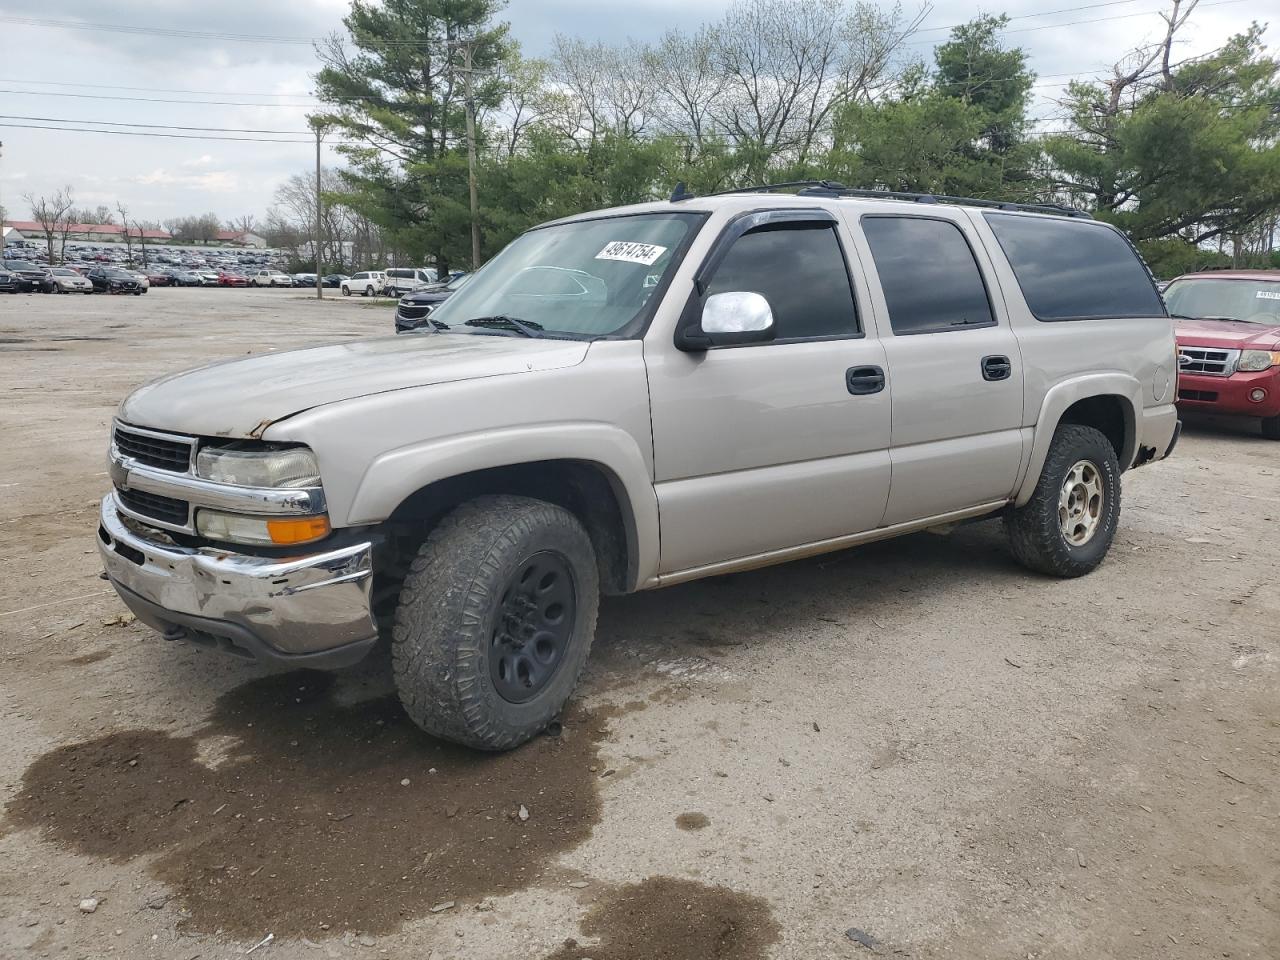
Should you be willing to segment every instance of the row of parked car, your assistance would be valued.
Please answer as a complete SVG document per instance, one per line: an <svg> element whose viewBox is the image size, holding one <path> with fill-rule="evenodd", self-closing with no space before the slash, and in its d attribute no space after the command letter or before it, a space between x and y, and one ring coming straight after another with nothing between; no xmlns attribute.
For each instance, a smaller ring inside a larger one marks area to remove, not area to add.
<svg viewBox="0 0 1280 960"><path fill-rule="evenodd" d="M315 283L315 274L288 274L272 269L263 269L247 275L238 271L205 269L191 270L155 267L139 271L106 264L73 264L51 267L28 260L7 259L0 261L0 291L13 293L26 292L55 293L91 293L96 291L144 293L153 286L286 287L312 287ZM348 278L343 274L332 274L322 277L323 286L335 288Z"/></svg>

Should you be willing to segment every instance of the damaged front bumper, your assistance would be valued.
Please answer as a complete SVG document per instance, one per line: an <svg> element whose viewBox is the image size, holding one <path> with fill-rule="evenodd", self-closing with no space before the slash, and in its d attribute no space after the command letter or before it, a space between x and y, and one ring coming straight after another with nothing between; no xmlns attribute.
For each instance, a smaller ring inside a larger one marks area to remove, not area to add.
<svg viewBox="0 0 1280 960"><path fill-rule="evenodd" d="M364 658L377 641L378 632L371 605L373 570L373 543L360 542L316 553L282 559L241 554L218 548L180 546L164 534L123 517L111 493L102 502L97 544L108 577L125 604L144 622L168 638L192 641L241 658L302 667L329 669L351 665Z"/></svg>

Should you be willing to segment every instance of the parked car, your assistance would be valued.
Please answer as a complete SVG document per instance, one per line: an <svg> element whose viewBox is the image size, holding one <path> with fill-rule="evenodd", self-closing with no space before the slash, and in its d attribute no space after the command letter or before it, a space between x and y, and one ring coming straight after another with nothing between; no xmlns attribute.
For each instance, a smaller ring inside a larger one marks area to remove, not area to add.
<svg viewBox="0 0 1280 960"><path fill-rule="evenodd" d="M29 260L5 259L2 266L13 275L16 288L16 292L49 292L55 287L52 281L46 274L45 268L41 265Z"/></svg>
<svg viewBox="0 0 1280 960"><path fill-rule="evenodd" d="M120 293L131 293L135 295L141 295L143 291L140 281L132 274L124 270L112 267L98 267L90 270L87 276L91 282L95 292Z"/></svg>
<svg viewBox="0 0 1280 960"><path fill-rule="evenodd" d="M203 286L203 280L199 275L189 270L176 269L172 270L164 271L171 281L174 286Z"/></svg>
<svg viewBox="0 0 1280 960"><path fill-rule="evenodd" d="M1183 275L1170 283L1163 296L1174 321L1179 353L1178 403L1183 410L1261 418L1262 435L1280 441L1280 270L1218 271Z"/></svg>
<svg viewBox="0 0 1280 960"><path fill-rule="evenodd" d="M168 271L153 269L145 271L149 284L154 287L169 286L173 285L173 281Z"/></svg>
<svg viewBox="0 0 1280 960"><path fill-rule="evenodd" d="M77 272L66 267L56 267L49 269L46 273L57 293L77 293L92 294L94 290L92 282Z"/></svg>
<svg viewBox="0 0 1280 960"><path fill-rule="evenodd" d="M228 287L247 287L249 284L249 279L242 274L228 271L221 271L218 275L218 285Z"/></svg>
<svg viewBox="0 0 1280 960"><path fill-rule="evenodd" d="M395 333L403 333L424 327L431 327L428 318L432 311L456 292L469 278L471 274L462 274L445 283L430 284L415 292L409 294L400 299L397 305L395 316Z"/></svg>
<svg viewBox="0 0 1280 960"><path fill-rule="evenodd" d="M334 288L338 288L343 280L349 279L348 275L338 273L326 275L322 277L322 283L324 287Z"/></svg>
<svg viewBox="0 0 1280 960"><path fill-rule="evenodd" d="M275 269L262 269L254 273L250 280L251 284L256 287L273 287L277 286L292 287L293 283L292 279L289 275Z"/></svg>
<svg viewBox="0 0 1280 960"><path fill-rule="evenodd" d="M0 264L0 292L14 293L18 292L18 279L15 273Z"/></svg>
<svg viewBox="0 0 1280 960"><path fill-rule="evenodd" d="M292 284L295 288L314 288L316 284L316 275L313 273L296 273L291 276Z"/></svg>
<svg viewBox="0 0 1280 960"><path fill-rule="evenodd" d="M399 296L406 293L415 291L437 282L437 274L434 269L426 268L390 268L385 271L386 279L384 292L389 296Z"/></svg>
<svg viewBox="0 0 1280 960"><path fill-rule="evenodd" d="M150 288L150 284L149 279L146 273L133 270L126 270L125 272L129 273L137 279L140 285L141 291L144 294L148 292Z"/></svg>
<svg viewBox="0 0 1280 960"><path fill-rule="evenodd" d="M97 542L106 571L126 606L163 635L263 661L333 668L357 662L378 644L378 626L394 605L394 679L407 714L430 733L480 749L510 749L551 724L572 692L590 649L600 596L656 588L987 517L1004 517L1013 556L1032 570L1065 578L1086 575L1105 559L1120 520L1121 472L1169 456L1178 437L1173 326L1140 258L1119 230L1058 208L855 197L826 182L795 196L749 192L592 212L538 227L516 239L432 314L436 333L257 355L154 381L125 398L116 418Z"/></svg>
<svg viewBox="0 0 1280 960"><path fill-rule="evenodd" d="M219 285L219 271L205 267L193 271L201 280L202 285L209 286L215 286Z"/></svg>
<svg viewBox="0 0 1280 960"><path fill-rule="evenodd" d="M359 272L347 279L340 282L339 286L343 296L350 296L354 291L362 296L370 296L384 293L386 285L386 278L385 273L378 271Z"/></svg>

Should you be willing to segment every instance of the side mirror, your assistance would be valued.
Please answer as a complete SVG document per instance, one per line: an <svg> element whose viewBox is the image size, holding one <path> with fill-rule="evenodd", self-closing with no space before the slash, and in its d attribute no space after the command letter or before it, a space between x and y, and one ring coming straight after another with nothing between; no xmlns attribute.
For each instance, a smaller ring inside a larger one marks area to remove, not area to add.
<svg viewBox="0 0 1280 960"><path fill-rule="evenodd" d="M711 295L704 301L699 326L684 328L677 344L681 350L691 351L704 350L714 346L725 346L772 341L775 335L773 315L769 303L762 295L752 292L726 292Z"/></svg>

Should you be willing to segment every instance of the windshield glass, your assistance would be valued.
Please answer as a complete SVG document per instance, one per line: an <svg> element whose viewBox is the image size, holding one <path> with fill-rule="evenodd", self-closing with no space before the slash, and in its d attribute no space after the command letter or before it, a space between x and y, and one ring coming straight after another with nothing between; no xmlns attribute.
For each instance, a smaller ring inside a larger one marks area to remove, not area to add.
<svg viewBox="0 0 1280 960"><path fill-rule="evenodd" d="M1163 294L1170 313L1195 318L1230 318L1246 322L1267 325L1280 325L1280 278L1274 281L1233 278L1192 278L1173 282Z"/></svg>
<svg viewBox="0 0 1280 960"><path fill-rule="evenodd" d="M515 240L433 313L431 319L458 331L469 320L501 316L512 317L531 325L536 324L549 335L604 336L620 331L641 312L701 218L699 214L665 213L622 216L569 223L532 230ZM493 332L492 326L465 329L465 333Z"/></svg>
<svg viewBox="0 0 1280 960"><path fill-rule="evenodd" d="M80 275L69 269L61 268L56 268L50 271L52 275L63 277L76 277Z"/></svg>

